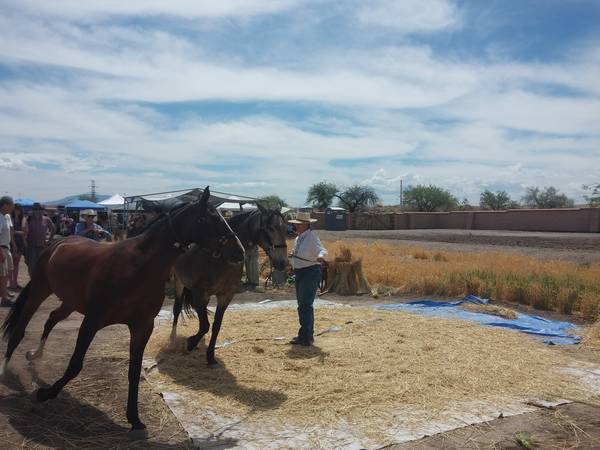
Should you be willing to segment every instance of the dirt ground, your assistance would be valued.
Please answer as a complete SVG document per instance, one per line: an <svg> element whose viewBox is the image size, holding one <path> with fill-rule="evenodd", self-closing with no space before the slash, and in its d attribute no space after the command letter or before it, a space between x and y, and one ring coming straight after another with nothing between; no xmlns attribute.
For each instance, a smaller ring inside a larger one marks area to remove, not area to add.
<svg viewBox="0 0 600 450"><path fill-rule="evenodd" d="M62 375L73 350L81 316L76 314L58 325L49 338L44 356L33 363L26 362L24 352L36 347L45 321L50 311L58 305L58 299L51 297L42 306L29 325L26 336L10 362L9 373L0 384L0 449L103 449L107 448L180 449L192 448L186 435L157 393L143 380L140 385L140 414L149 429L151 440L131 443L126 436L128 425L125 418L125 406L127 395L127 359L107 359L100 356L103 346L127 350L129 333L124 326L112 326L98 333L89 351L81 374L67 386L57 399L41 404L32 403L29 397L36 387L51 383ZM442 434L413 443L392 447L397 449L412 448L420 449L441 448L528 448L517 442L517 436L525 442L534 442L530 448L600 448L600 408L576 404L495 421ZM511 239L522 239L531 246L507 247L513 251L533 250L533 254L542 258L571 253L570 259L577 259L582 252L591 261L600 261L600 250L594 250L593 243L600 243L600 236L573 237L565 236L565 240L541 236L542 241L521 238L511 234ZM448 245L466 251L483 251L491 246L494 250L503 250L505 246L487 243L425 242L426 234L410 235L411 240L383 232L367 233L370 239L399 239L403 243L415 243L434 246ZM294 298L291 290L259 290L239 293L234 302L254 302L269 298L274 300ZM410 300L406 298L389 297L375 300L366 296L354 297L342 297L328 293L324 299L351 304L394 302ZM365 232L335 233L320 231L322 239L366 238ZM534 247L533 242L552 242L549 247ZM437 233L435 239L451 240L452 236ZM1 309L0 320L4 320L7 310ZM469 240L469 235L459 235L456 239ZM593 359L599 355L586 355L584 359ZM480 241L491 238L481 235ZM165 306L169 306L172 300L167 300ZM27 281L24 275L21 285Z"/></svg>
<svg viewBox="0 0 600 450"><path fill-rule="evenodd" d="M555 233L475 230L363 230L331 231L319 230L318 233L322 240L334 240L354 239L372 241L383 240L388 243L417 246L439 250L474 252L496 251L515 252L541 259L570 260L584 264L589 263L600 262L600 233Z"/></svg>

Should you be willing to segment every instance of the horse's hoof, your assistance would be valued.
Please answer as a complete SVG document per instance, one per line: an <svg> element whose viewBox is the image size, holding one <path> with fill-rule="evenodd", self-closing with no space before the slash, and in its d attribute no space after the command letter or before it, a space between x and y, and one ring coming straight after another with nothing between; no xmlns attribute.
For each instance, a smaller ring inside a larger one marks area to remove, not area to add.
<svg viewBox="0 0 600 450"><path fill-rule="evenodd" d="M146 428L139 428L137 429L133 429L128 432L128 438L133 441L142 440L148 439L148 432Z"/></svg>
<svg viewBox="0 0 600 450"><path fill-rule="evenodd" d="M42 356L41 355L41 354L34 350L29 350L31 351L27 351L25 355L27 360L30 361L32 361Z"/></svg>
<svg viewBox="0 0 600 450"><path fill-rule="evenodd" d="M31 394L31 399L33 403L39 403L47 401L50 397L49 396L48 389L46 388L39 388Z"/></svg>
<svg viewBox="0 0 600 450"><path fill-rule="evenodd" d="M208 364L208 368L211 369L216 369L220 368L220 366L218 362L209 362Z"/></svg>

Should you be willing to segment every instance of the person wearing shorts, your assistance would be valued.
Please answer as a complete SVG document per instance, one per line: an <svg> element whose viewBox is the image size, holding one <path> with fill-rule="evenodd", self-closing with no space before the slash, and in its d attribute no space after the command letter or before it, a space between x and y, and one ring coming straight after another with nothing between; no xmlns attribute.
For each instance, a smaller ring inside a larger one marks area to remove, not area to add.
<svg viewBox="0 0 600 450"><path fill-rule="evenodd" d="M0 307L12 307L14 303L10 298L7 288L9 279L12 275L13 265L12 255L10 251L11 244L12 222L10 216L14 206L13 198L6 196L0 197Z"/></svg>

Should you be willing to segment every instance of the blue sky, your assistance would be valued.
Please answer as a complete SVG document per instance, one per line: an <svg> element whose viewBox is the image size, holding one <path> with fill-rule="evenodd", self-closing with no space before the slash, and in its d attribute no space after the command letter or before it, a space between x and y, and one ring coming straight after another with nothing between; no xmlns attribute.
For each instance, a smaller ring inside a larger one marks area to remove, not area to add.
<svg viewBox="0 0 600 450"><path fill-rule="evenodd" d="M528 185L555 186L581 201L582 185L600 180L600 3L595 0L455 0L345 0L266 0L78 1L0 0L0 165L0 191L45 200L86 191L93 177L102 193L142 193L209 185L218 190L248 195L277 193L294 205L303 204L308 185L325 179L344 186L356 183L372 184L386 203L397 202L398 184L434 183L476 203L483 189L505 189L517 200Z"/></svg>

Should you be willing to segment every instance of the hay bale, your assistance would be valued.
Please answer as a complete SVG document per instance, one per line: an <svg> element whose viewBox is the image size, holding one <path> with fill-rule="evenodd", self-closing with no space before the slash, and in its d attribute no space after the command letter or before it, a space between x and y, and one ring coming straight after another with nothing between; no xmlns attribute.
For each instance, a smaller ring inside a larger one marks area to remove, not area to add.
<svg viewBox="0 0 600 450"><path fill-rule="evenodd" d="M362 293L370 293L371 289L369 284L364 275L362 267L362 259L353 260L352 254L350 249L346 247L341 247L339 253L329 265L328 274L328 284L326 290L337 293L341 295L356 295Z"/></svg>

